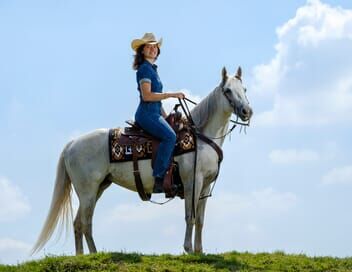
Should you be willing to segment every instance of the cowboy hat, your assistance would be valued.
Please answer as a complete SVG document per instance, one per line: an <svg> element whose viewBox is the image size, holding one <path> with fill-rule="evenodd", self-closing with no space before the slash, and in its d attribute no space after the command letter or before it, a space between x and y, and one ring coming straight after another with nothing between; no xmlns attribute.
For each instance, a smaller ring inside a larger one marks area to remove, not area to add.
<svg viewBox="0 0 352 272"><path fill-rule="evenodd" d="M153 33L145 33L143 37L140 39L135 39L131 42L131 46L134 51L138 51L137 50L141 45L148 44L157 44L159 48L161 47L162 43L162 38L159 39L159 41L157 41Z"/></svg>

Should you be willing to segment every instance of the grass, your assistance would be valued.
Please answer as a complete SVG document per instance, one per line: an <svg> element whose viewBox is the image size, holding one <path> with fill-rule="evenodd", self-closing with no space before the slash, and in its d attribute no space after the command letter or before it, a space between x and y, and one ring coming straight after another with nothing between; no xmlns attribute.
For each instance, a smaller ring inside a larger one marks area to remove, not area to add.
<svg viewBox="0 0 352 272"><path fill-rule="evenodd" d="M8 266L0 265L0 272L63 272L86 271L108 272L125 271L146 271L150 272L159 271L169 272L174 271L241 271L329 271L352 271L352 258L314 257L308 257L302 254L296 255L286 254L282 252L268 253L259 253L255 254L249 253L230 252L221 254L187 255L171 255L167 254L161 255L146 255L134 253L100 253L88 255L76 256L49 256L41 260L28 262L14 266Z"/></svg>

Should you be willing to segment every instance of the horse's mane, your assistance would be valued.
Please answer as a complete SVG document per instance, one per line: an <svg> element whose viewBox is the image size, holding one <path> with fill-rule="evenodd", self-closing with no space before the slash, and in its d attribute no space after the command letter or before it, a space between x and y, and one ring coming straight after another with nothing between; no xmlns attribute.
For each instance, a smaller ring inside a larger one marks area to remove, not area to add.
<svg viewBox="0 0 352 272"><path fill-rule="evenodd" d="M216 109L218 100L217 97L219 87L217 87L198 104L191 110L191 115L195 125L199 130L202 130L207 123L209 119L209 116L213 115Z"/></svg>

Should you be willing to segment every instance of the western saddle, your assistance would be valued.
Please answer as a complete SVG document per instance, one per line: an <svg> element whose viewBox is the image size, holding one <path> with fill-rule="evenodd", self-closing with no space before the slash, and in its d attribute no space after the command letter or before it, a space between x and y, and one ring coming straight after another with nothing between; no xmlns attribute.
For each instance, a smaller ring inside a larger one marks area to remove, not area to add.
<svg viewBox="0 0 352 272"><path fill-rule="evenodd" d="M151 194L146 193L144 189L139 170L138 161L145 159L151 159L152 167L153 167L157 151L160 141L156 138L146 132L136 123L132 121L125 121L129 126L122 129L120 128L110 129L109 136L109 140L110 162L133 161L133 170L137 191L141 199L145 201L150 200ZM176 111L170 114L166 119L177 135L173 156L184 154L185 153L195 151L195 136L187 119L182 117L182 114L176 110ZM172 162L165 176L163 186L166 198L171 198L178 196L183 199L184 195L182 182L179 173L178 164L172 158Z"/></svg>

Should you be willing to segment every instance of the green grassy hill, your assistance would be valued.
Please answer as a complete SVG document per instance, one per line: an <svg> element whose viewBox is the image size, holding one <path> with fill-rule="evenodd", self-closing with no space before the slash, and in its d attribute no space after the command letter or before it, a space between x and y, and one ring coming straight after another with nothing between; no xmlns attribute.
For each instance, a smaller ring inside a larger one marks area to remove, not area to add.
<svg viewBox="0 0 352 272"><path fill-rule="evenodd" d="M352 271L352 258L315 257L311 258L304 255L289 255L281 252L271 253L260 253L256 254L246 253L231 252L215 255L211 254L207 255L146 255L134 253L101 253L89 255L73 256L47 257L41 260L24 263L16 266L6 266L0 265L0 272L34 272L38 271L53 272L96 271L102 272L115 271L200 271L295 271Z"/></svg>

